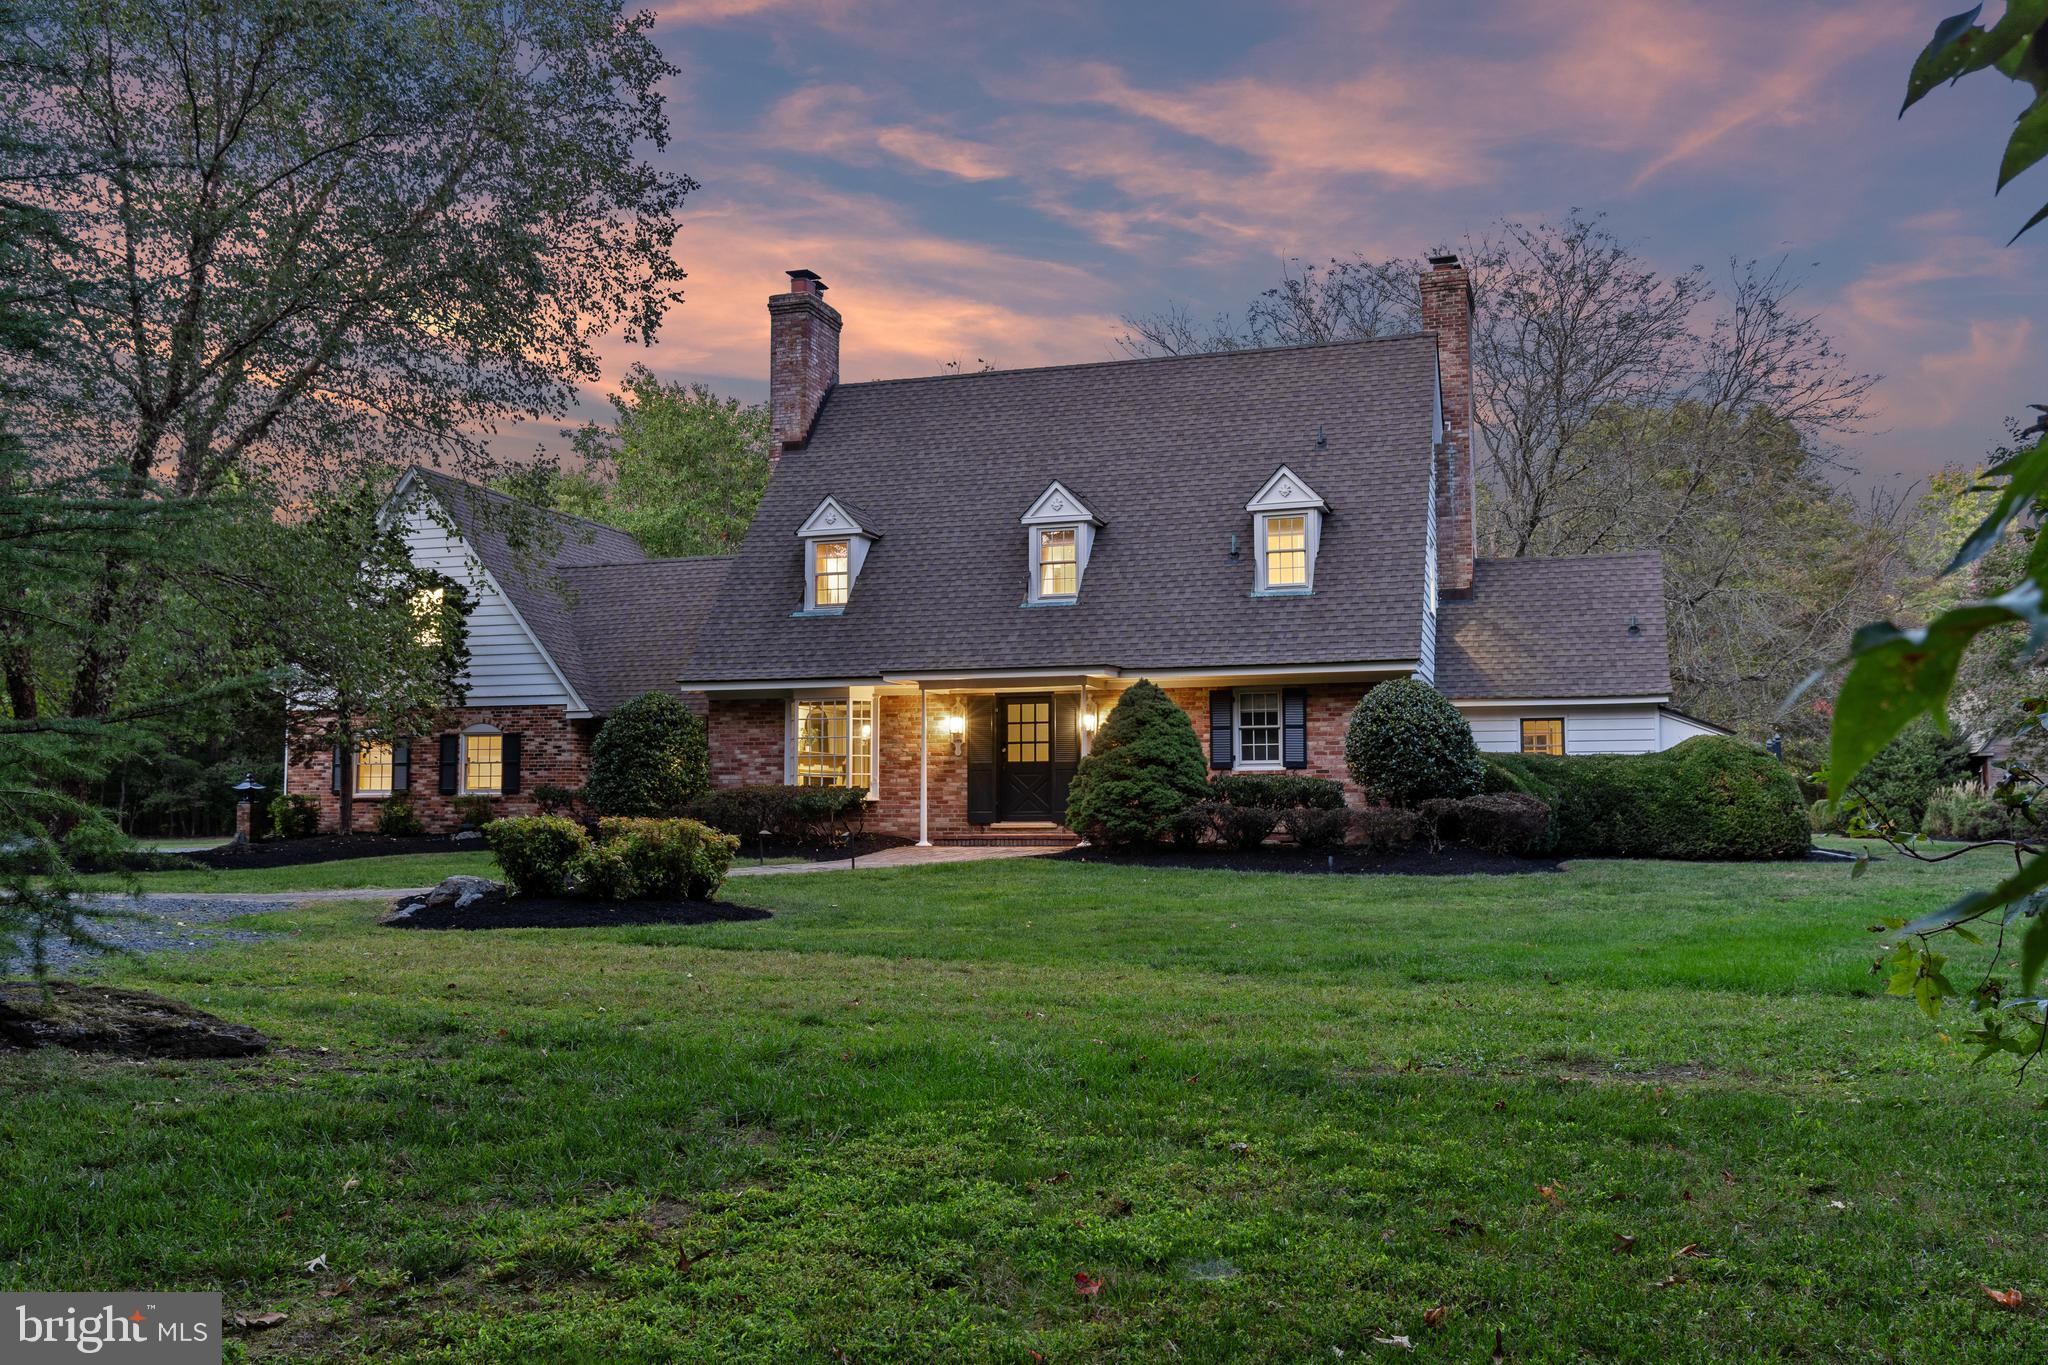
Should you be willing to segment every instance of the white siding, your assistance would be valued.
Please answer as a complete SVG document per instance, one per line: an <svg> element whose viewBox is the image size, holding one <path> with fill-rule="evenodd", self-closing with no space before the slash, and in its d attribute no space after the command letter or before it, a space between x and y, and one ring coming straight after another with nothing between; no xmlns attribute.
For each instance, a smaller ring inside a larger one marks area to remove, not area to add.
<svg viewBox="0 0 2048 1365"><path fill-rule="evenodd" d="M1434 686L1438 623L1438 604L1440 591L1438 561L1438 530L1436 516L1436 476L1437 460L1432 446L1424 549L1425 563L1423 604L1423 624L1416 677ZM1438 415L1440 421L1441 409L1439 404Z"/></svg>
<svg viewBox="0 0 2048 1365"><path fill-rule="evenodd" d="M1489 707L1483 703L1458 703L1466 715L1479 748L1484 752L1517 752L1520 748L1520 722L1524 719L1564 719L1566 754L1654 752L1669 746L1660 742L1659 708L1652 704L1538 704L1508 708Z"/></svg>
<svg viewBox="0 0 2048 1365"><path fill-rule="evenodd" d="M1716 735L1720 732L1705 725L1699 724L1679 714L1665 710L1659 710L1660 748L1668 749L1691 738Z"/></svg>
<svg viewBox="0 0 2048 1365"><path fill-rule="evenodd" d="M415 504L405 514L405 537L413 560L464 584L475 603L468 619L469 668L465 675L470 706L573 705L572 697L507 600L496 588L461 536Z"/></svg>

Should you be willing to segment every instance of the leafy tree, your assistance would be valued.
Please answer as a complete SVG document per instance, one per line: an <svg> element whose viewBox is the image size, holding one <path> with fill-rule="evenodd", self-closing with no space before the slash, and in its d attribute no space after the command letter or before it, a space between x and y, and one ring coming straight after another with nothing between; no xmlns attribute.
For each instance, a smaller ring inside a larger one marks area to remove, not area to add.
<svg viewBox="0 0 2048 1365"><path fill-rule="evenodd" d="M1970 746L1962 740L1924 720L1910 726L1865 765L1857 777L1857 792L1864 805L1905 832L1921 830L1929 799L1937 792L1967 779L1971 775Z"/></svg>
<svg viewBox="0 0 2048 1365"><path fill-rule="evenodd" d="M1150 844L1170 832L1188 809L1208 795L1207 769L1201 745L1187 714L1150 680L1142 680L1124 691L1106 718L1070 784L1066 824L1094 843L1112 847Z"/></svg>
<svg viewBox="0 0 2048 1365"><path fill-rule="evenodd" d="M2048 540L2037 532L2048 509L2048 415L2017 434L2020 447L1990 468L1983 488L1991 504L1947 565L1948 574L1966 573L2009 539L2020 546L2018 579L2001 591L1946 606L1923 625L1871 624L1856 632L1837 699L1827 775L1830 799L1843 801L1875 758L1922 717L1944 731L1950 726L1949 707L1967 656L1980 641L2016 631L2026 635L2015 661L2030 664L2048 638ZM1999 785L1998 800L2027 822L2030 832L2014 839L1987 841L2010 852L2015 869L1999 882L1907 923L1890 922L1899 933L1885 960L1891 993L1913 998L1930 1017L1937 1017L1948 999L1966 998L1980 1025L1968 1037L1980 1047L1980 1060L2005 1052L2022 1058L2022 1071L2048 1047L2048 1000L2037 993L2048 948L2048 865L2038 831L2042 778L2021 764ZM1907 109L1941 83L1991 68L2032 88L2034 97L2007 145L1999 186L2048 155L2048 54L2048 8L2034 0L2014 0L1990 29L1975 23L1981 6L1943 21L1912 67L1905 102ZM1981 978L1964 990L1934 940L1944 935L1971 945L1986 934L1996 936ZM1884 835L1902 852L1922 857L1900 831L1850 798L1851 828ZM2013 729L2031 733L2048 713L2048 696L2023 696ZM2008 934L2020 937L2016 982L2003 976ZM2048 216L2045 208L2022 227L2021 234Z"/></svg>
<svg viewBox="0 0 2048 1365"><path fill-rule="evenodd" d="M1453 704L1428 684L1409 677L1379 684L1366 693L1354 709L1347 728L1345 753L1349 772L1368 797L1399 807L1412 807L1427 799L1468 797L1479 792L1486 772L1468 722Z"/></svg>
<svg viewBox="0 0 2048 1365"><path fill-rule="evenodd" d="M592 744L589 775L582 797L595 813L608 816L674 816L709 789L708 745L704 722L674 694L651 691L622 704L605 722Z"/></svg>
<svg viewBox="0 0 2048 1365"><path fill-rule="evenodd" d="M650 555L668 557L735 553L769 480L767 407L718 396L704 385L665 383L643 366L633 366L620 393L610 396L616 417L611 427L591 423L576 434L575 449L597 473L563 472L542 479L540 501L558 510L610 524L633 535Z"/></svg>

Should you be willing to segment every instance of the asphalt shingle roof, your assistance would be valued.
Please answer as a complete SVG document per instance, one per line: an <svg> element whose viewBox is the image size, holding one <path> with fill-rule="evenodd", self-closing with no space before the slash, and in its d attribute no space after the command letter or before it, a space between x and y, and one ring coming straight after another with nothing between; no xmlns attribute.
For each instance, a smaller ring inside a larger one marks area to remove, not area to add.
<svg viewBox="0 0 2048 1365"><path fill-rule="evenodd" d="M1427 334L1370 341L839 385L826 399L805 448L783 455L684 681L876 677L899 673L1110 667L1132 670L1416 660L1421 646L1426 516L1434 418L1435 337ZM1255 599L1251 517L1243 506L1284 462L1328 501L1312 597ZM1076 492L1102 521L1076 605L1029 607L1024 513L1054 478ZM872 514L881 531L841 616L792 618L804 598L798 528L828 494Z"/></svg>
<svg viewBox="0 0 2048 1365"><path fill-rule="evenodd" d="M1603 696L1666 696L1671 690L1661 559L1655 552L1547 559L1478 560L1472 597L1440 606L1435 682L1440 691L1455 699L1561 698ZM1628 633L1632 616L1639 632Z"/></svg>

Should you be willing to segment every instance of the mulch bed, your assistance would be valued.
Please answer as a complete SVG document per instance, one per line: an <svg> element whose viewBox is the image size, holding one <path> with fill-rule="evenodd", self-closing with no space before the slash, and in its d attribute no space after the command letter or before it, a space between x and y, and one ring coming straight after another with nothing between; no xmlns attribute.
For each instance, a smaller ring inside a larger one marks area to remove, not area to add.
<svg viewBox="0 0 2048 1365"><path fill-rule="evenodd" d="M229 844L178 856L212 869L277 868L356 858L467 851L487 851L487 845L479 838L456 842L448 834L400 837L362 833L322 835L296 839L261 840L245 845Z"/></svg>
<svg viewBox="0 0 2048 1365"><path fill-rule="evenodd" d="M685 900L605 901L571 897L509 897L501 891L479 897L466 907L420 907L404 917L384 920L388 927L439 930L479 930L513 928L581 928L632 925L688 925L769 919L770 911L731 903Z"/></svg>
<svg viewBox="0 0 2048 1365"><path fill-rule="evenodd" d="M228 1022L177 1001L139 991L61 981L51 983L49 997L34 982L0 982L0 1047L56 1046L76 1051L136 1056L183 1058L242 1057L267 1051L269 1040L254 1028Z"/></svg>
<svg viewBox="0 0 2048 1365"><path fill-rule="evenodd" d="M1172 848L1113 851L1083 846L1046 856L1056 860L1126 866L1312 874L1481 875L1509 875L1559 871L1559 860L1499 855L1460 845L1447 845L1439 853L1416 847L1396 853L1374 854L1357 849L1307 850L1290 847L1270 847L1241 852L1222 849L1183 850Z"/></svg>

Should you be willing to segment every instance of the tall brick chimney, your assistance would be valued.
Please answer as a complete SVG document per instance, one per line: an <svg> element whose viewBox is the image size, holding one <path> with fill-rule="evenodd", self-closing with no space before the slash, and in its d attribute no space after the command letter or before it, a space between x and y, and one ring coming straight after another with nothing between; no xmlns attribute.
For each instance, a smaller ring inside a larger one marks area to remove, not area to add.
<svg viewBox="0 0 2048 1365"><path fill-rule="evenodd" d="M769 401L772 424L771 462L786 450L803 446L826 395L838 383L841 315L822 298L827 287L816 273L806 269L789 270L789 292L772 295L768 303L771 320L771 347Z"/></svg>
<svg viewBox="0 0 2048 1365"><path fill-rule="evenodd" d="M1473 399L1471 358L1473 298L1469 274L1455 254L1430 257L1431 269L1420 278L1422 326L1437 335L1445 441L1437 453L1436 492L1438 583L1440 598L1461 599L1471 596L1476 556L1476 487L1473 457Z"/></svg>

